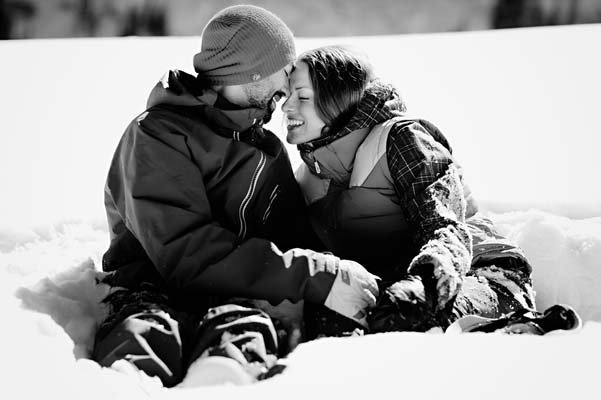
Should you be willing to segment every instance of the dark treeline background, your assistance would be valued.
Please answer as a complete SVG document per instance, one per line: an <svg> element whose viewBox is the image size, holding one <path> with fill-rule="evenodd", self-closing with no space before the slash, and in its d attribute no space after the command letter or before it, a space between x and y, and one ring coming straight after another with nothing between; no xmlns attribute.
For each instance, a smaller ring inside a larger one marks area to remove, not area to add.
<svg viewBox="0 0 601 400"><path fill-rule="evenodd" d="M0 39L54 38L75 37L147 35L159 36L168 35L199 35L204 25L213 14L224 7L235 4L256 4L273 11L285 20L298 37L373 35L476 30L534 26L601 22L601 0L292 0L255 0L239 1L215 0L0 0Z"/></svg>

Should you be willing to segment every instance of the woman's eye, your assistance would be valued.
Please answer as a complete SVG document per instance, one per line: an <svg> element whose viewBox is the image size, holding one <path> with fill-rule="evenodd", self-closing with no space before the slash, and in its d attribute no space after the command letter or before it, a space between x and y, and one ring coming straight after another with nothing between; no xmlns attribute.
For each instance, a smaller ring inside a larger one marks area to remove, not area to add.
<svg viewBox="0 0 601 400"><path fill-rule="evenodd" d="M307 97L300 97L299 95L299 100L309 100L309 98Z"/></svg>

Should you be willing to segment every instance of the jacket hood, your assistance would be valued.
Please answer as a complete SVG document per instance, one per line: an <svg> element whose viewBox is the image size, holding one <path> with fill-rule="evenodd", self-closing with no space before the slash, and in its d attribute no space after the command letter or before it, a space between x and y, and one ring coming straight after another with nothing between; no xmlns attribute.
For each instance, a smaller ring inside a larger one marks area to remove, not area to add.
<svg viewBox="0 0 601 400"><path fill-rule="evenodd" d="M378 80L374 80L368 85L362 98L357 107L356 111L348 122L340 129L326 136L298 145L298 149L302 152L310 152L327 145L355 131L368 129L391 118L399 116L403 116L406 111L406 105L397 91L392 85L383 83Z"/></svg>
<svg viewBox="0 0 601 400"><path fill-rule="evenodd" d="M191 107L199 107L199 111L205 119L212 123L212 127L221 135L231 137L247 131L252 127L261 127L267 113L265 109L253 108L246 108L242 109L226 100L213 90L209 88L201 88L198 84L195 76L178 70L169 70L152 89L147 102L147 108L164 105Z"/></svg>
<svg viewBox="0 0 601 400"><path fill-rule="evenodd" d="M354 114L345 126L333 134L299 145L300 155L303 161L312 174L324 179L331 179L341 184L346 184L354 167L356 151L363 142L374 126L381 124L394 118L418 123L438 142L452 152L451 146L438 128L427 120L407 116L405 104L401 97L393 86L376 81L369 85Z"/></svg>

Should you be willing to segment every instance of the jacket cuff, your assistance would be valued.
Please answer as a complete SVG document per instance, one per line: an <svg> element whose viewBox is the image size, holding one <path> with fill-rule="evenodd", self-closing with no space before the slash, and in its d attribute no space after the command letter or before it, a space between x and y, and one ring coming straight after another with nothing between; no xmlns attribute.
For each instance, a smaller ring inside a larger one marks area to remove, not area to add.
<svg viewBox="0 0 601 400"><path fill-rule="evenodd" d="M333 274L325 272L319 272L312 276L309 280L305 288L304 298L308 301L313 303L320 304L324 304L331 290L335 280L337 274Z"/></svg>

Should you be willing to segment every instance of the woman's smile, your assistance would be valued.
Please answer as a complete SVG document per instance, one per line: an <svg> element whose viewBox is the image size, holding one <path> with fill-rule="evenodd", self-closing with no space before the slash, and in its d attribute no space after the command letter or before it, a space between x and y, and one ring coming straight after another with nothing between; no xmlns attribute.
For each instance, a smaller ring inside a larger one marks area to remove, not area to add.
<svg viewBox="0 0 601 400"><path fill-rule="evenodd" d="M286 124L288 131L294 130L294 129L304 125L304 121L301 120L288 117L286 119Z"/></svg>
<svg viewBox="0 0 601 400"><path fill-rule="evenodd" d="M320 137L323 128L325 124L317 114L314 102L314 98L315 94L309 73L307 64L303 62L299 62L294 70L291 74L289 79L290 95L281 107L286 117L287 136L286 139L290 144L298 144L305 143Z"/></svg>

